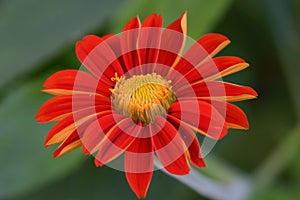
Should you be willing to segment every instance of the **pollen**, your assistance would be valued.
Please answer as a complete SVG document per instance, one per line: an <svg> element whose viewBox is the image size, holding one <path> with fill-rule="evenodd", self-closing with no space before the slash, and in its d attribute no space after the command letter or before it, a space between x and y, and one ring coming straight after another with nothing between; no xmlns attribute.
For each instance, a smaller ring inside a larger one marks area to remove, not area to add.
<svg viewBox="0 0 300 200"><path fill-rule="evenodd" d="M112 92L111 100L114 107L119 113L131 118L132 118L135 123L141 122L142 124L147 125L154 122L157 116L165 116L169 108L177 99L175 94L172 89L171 81L165 79L161 76L154 73L151 74L141 75L135 75L127 79L124 77L119 77L116 80L115 88L111 90Z"/></svg>

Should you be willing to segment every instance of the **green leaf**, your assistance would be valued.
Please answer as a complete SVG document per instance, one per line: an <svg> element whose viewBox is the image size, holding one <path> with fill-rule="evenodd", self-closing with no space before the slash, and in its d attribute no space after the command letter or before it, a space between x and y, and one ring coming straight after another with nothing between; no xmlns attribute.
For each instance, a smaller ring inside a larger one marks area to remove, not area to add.
<svg viewBox="0 0 300 200"><path fill-rule="evenodd" d="M219 21L231 4L233 0L214 0L206 1L208 0L186 1L169 1L165 0L159 1L147 1L131 0L131 4L128 4L128 9L123 9L119 16L117 14L116 26L114 26L115 32L120 32L127 21L137 15L142 19L149 15L153 13L157 13L163 15L164 24L165 26L180 17L180 16L184 11L188 11L188 35L195 39L196 39L205 33L212 30Z"/></svg>
<svg viewBox="0 0 300 200"><path fill-rule="evenodd" d="M16 194L25 192L27 190L31 190L36 189L44 184L64 175L80 166L83 157L81 152L74 152L57 159L54 159L52 155L53 148L45 149L43 145L46 134L50 128L51 125L40 125L35 121L34 116L39 107L46 99L47 95L43 95L39 90L42 81L38 80L24 85L5 98L1 103L0 117L1 121L0 144L0 159L1 163L0 178L0 200Z"/></svg>
<svg viewBox="0 0 300 200"><path fill-rule="evenodd" d="M41 62L58 53L60 49L64 47L68 44L75 44L75 39L97 28L105 22L121 5L122 0L91 0L87 1L77 0L66 0L62 1L58 0L47 1L31 0L25 1L1 1L0 6L1 10L0 15L0 58L1 62L0 69L0 88L2 88L7 84L11 83L13 79L23 74L36 68Z"/></svg>

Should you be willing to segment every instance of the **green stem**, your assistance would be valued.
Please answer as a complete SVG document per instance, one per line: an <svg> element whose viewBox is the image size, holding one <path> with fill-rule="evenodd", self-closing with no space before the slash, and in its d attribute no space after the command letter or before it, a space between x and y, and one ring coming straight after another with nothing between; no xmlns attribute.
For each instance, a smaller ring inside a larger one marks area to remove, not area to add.
<svg viewBox="0 0 300 200"><path fill-rule="evenodd" d="M218 174L222 177L216 177L218 175L212 174L219 180L213 179L207 176L202 174L198 169L192 168L189 174L184 176L179 176L168 173L162 166L156 157L155 162L156 167L160 169L170 176L176 179L184 184L199 194L214 200L242 200L247 199L251 191L251 183L247 177L236 172L234 172L233 168L226 166L219 165L220 170ZM232 175L228 181L227 176L225 182L219 181L222 179L225 180L223 174L227 174L227 172ZM213 164L215 159L210 159L209 164ZM221 163L220 161L216 161L216 163Z"/></svg>

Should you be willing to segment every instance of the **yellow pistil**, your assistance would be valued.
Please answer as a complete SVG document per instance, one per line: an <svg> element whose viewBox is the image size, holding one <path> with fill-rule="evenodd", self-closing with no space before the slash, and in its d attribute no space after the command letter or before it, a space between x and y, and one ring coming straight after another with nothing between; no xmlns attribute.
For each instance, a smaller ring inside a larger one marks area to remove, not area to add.
<svg viewBox="0 0 300 200"><path fill-rule="evenodd" d="M133 119L135 123L141 122L145 125L147 125L154 122L157 116L164 116L169 108L176 100L176 96L173 91L171 86L171 82L154 73L150 74L134 76L128 79L124 77L118 77L116 74L114 78L116 82L114 89L112 89L112 94L111 99L115 109L120 113L124 115Z"/></svg>

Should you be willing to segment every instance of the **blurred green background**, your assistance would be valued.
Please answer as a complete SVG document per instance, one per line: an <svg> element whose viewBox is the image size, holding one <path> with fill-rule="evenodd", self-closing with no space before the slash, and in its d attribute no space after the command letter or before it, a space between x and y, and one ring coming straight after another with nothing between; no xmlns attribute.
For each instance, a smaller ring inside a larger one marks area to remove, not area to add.
<svg viewBox="0 0 300 200"><path fill-rule="evenodd" d="M231 45L222 51L221 55L234 55L242 57L251 64L250 68L226 78L226 80L236 83L253 86L259 93L259 99L237 104L245 110L249 118L250 131L230 131L227 137L217 143L216 148L207 158L207 167L200 171L209 176L232 180L229 171L244 175L253 185L249 199L300 199L300 69L299 62L300 52L299 48L300 29L300 0L193 0L186 1L156 0L62 0L43 1L35 0L0 0L0 164L0 199L107 199L135 199L135 196L128 186L123 173L106 167L96 168L90 156L85 156L78 150L56 159L51 156L55 147L44 149L43 144L46 134L53 124L39 125L34 119L34 115L45 100L51 96L41 93L42 83L50 74L58 70L73 68L78 69L80 64L75 55L74 46L77 40L88 34L102 35L108 33L118 33L129 19L137 15L142 19L152 13L163 14L164 26L176 19L186 10L188 11L188 35L195 39L208 32L216 32L224 34L232 40ZM176 180L159 171L155 173L146 199L206 199Z"/></svg>

